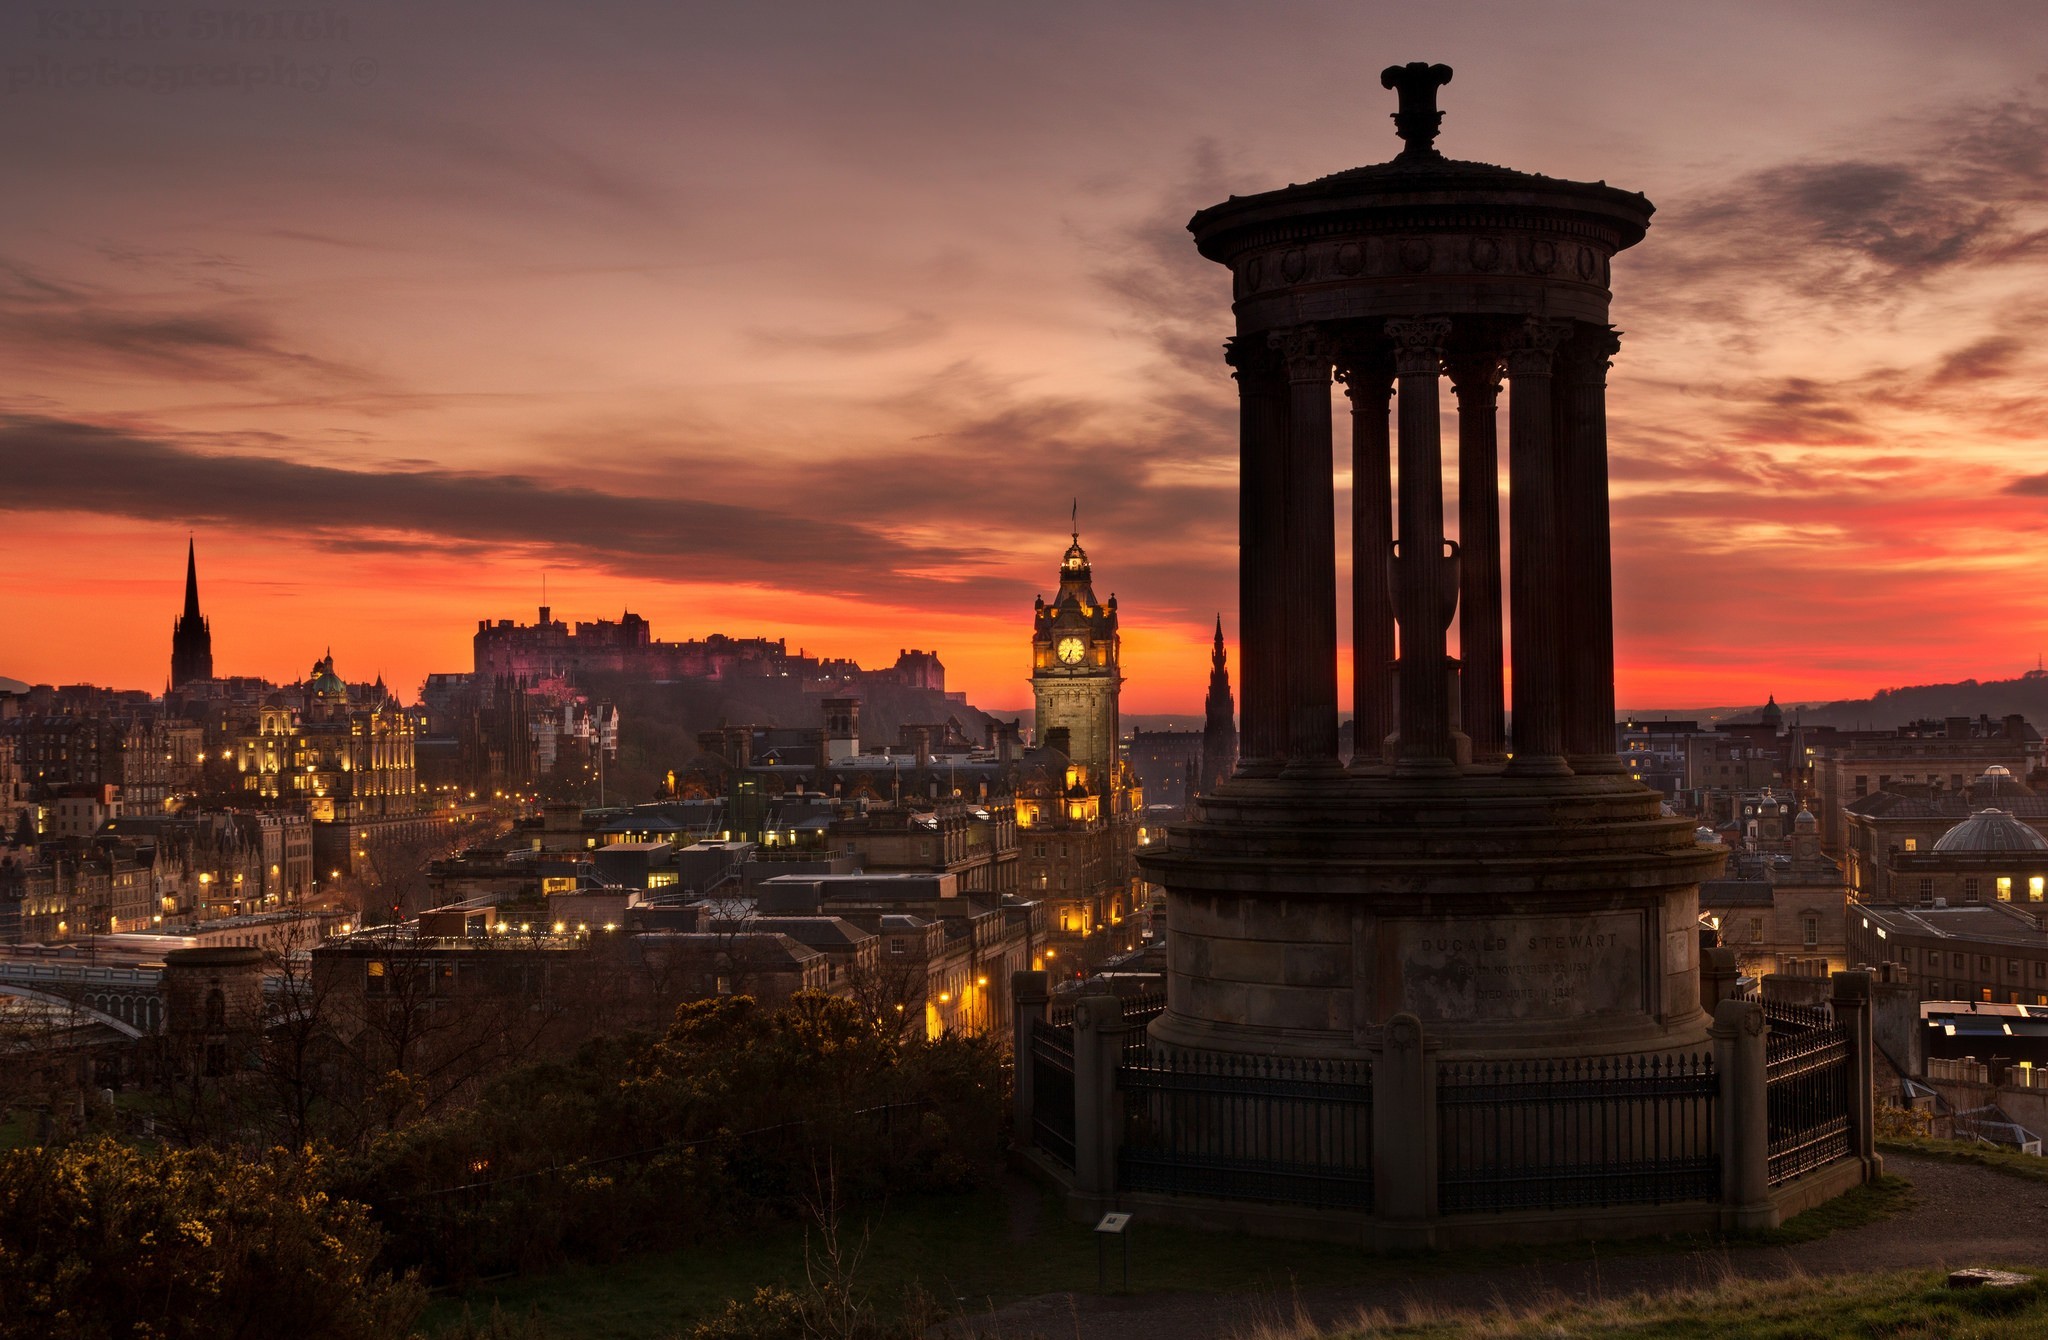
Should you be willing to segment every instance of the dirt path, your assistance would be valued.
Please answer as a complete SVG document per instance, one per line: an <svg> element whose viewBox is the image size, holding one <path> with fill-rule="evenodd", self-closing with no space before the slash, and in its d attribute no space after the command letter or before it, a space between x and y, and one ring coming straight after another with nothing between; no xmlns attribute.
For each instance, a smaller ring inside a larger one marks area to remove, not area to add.
<svg viewBox="0 0 2048 1340"><path fill-rule="evenodd" d="M1434 1308L1475 1309L1560 1295L1584 1299L1710 1283L1731 1273L1751 1278L1798 1272L1821 1274L1972 1265L2048 1265L2048 1186L1970 1165L1887 1154L1886 1170L1912 1182L1916 1204L1902 1214L1809 1243L1504 1267L1498 1271L1433 1275L1409 1282L1303 1289L1297 1296L1158 1294L1125 1297L1078 1294L1044 1295L972 1320L973 1335L990 1340L1190 1340L1237 1335L1257 1325L1305 1314L1327 1325L1345 1320L1365 1309L1393 1309L1414 1301ZM1285 1253L1285 1243L1247 1239L1247 1251Z"/></svg>

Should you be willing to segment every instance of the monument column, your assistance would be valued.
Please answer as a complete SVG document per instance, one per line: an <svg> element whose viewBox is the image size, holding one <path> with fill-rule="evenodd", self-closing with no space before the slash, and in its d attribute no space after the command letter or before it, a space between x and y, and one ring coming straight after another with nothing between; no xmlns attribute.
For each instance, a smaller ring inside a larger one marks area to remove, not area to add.
<svg viewBox="0 0 2048 1340"><path fill-rule="evenodd" d="M1389 410L1393 389L1393 365L1383 349L1348 354L1340 370L1352 408L1353 481L1352 485L1353 557L1352 565L1354 706L1354 770L1379 768L1386 737L1393 732L1393 669L1395 654L1395 618L1390 580L1393 512Z"/></svg>
<svg viewBox="0 0 2048 1340"><path fill-rule="evenodd" d="M1275 332L1270 339L1283 356L1289 388L1287 445L1284 472L1284 517L1285 587L1279 643L1286 678L1286 771L1291 774L1317 774L1336 770L1337 709L1335 627L1334 510L1330 393L1334 349L1324 332L1312 324Z"/></svg>
<svg viewBox="0 0 2048 1340"><path fill-rule="evenodd" d="M1499 764L1505 753L1503 620L1498 476L1497 401L1501 378L1497 353L1461 356L1446 363L1458 404L1458 466L1461 557L1461 717L1475 764Z"/></svg>
<svg viewBox="0 0 2048 1340"><path fill-rule="evenodd" d="M1240 399L1240 585L1242 746L1236 774L1251 777L1277 775L1286 752L1286 631L1281 617L1285 571L1283 542L1286 529L1283 478L1288 419L1286 389L1278 358L1264 345L1238 337L1227 342L1225 356L1238 383Z"/></svg>
<svg viewBox="0 0 2048 1340"><path fill-rule="evenodd" d="M1552 375L1555 352L1569 330L1568 324L1529 318L1510 340L1505 359L1510 386L1510 556L1514 745L1508 771L1516 776L1569 775L1562 738L1562 555L1559 506L1559 477L1553 428Z"/></svg>
<svg viewBox="0 0 2048 1340"><path fill-rule="evenodd" d="M1565 549L1564 622L1567 637L1564 664L1564 748L1574 773L1619 773L1625 770L1615 744L1614 652L1605 398L1608 363L1620 344L1613 330L1588 326L1567 345L1561 367L1561 506Z"/></svg>
<svg viewBox="0 0 2048 1340"><path fill-rule="evenodd" d="M1397 318L1386 323L1386 332L1395 342L1395 362L1399 385L1398 412L1399 491L1395 602L1400 628L1399 734L1395 770L1400 775L1456 772L1450 731L1445 634L1457 593L1446 579L1445 565L1456 560L1445 555L1438 380L1451 323L1446 318Z"/></svg>

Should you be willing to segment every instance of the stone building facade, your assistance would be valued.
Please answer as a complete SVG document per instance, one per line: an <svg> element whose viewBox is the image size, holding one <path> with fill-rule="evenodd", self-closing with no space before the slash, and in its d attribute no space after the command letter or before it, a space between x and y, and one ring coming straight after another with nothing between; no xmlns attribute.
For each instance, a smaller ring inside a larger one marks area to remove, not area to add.
<svg viewBox="0 0 2048 1340"><path fill-rule="evenodd" d="M2042 739L2021 717L2009 716L2000 720L1953 718L1881 737L1850 739L1817 760L1813 768L1814 809L1821 816L1823 844L1841 852L1850 839L1844 811L1862 798L1884 791L1902 792L1902 786L1916 786L1932 793L1956 795L1996 766L2010 779L2026 779L2040 758Z"/></svg>
<svg viewBox="0 0 2048 1340"><path fill-rule="evenodd" d="M1735 952L1743 974L1758 977L1773 974L1818 978L1853 968L1846 937L1847 890L1840 865L1821 851L1817 816L1803 810L1795 817L1785 851L1752 850L1735 853L1726 876L1701 883L1700 912L1725 947Z"/></svg>
<svg viewBox="0 0 2048 1340"><path fill-rule="evenodd" d="M1092 587L1092 566L1076 532L1061 559L1057 592L1050 603L1041 597L1035 602L1032 643L1032 676L1038 744L1065 765L1062 772L1039 771L1020 782L1016 794L1022 896L1048 904L1054 933L1076 967L1124 948L1118 932L1137 915L1142 885L1133 859L1143 821L1144 791L1122 749L1120 734L1121 645L1115 595L1101 602Z"/></svg>
<svg viewBox="0 0 2048 1340"><path fill-rule="evenodd" d="M1972 850L1992 854L2032 851L2034 841L2048 845L2048 798L2018 781L2000 764L1961 785L1893 780L1888 788L1854 799L1842 808L1843 846L1851 889L1862 902L1911 903L1962 892L1947 875L1983 875L1985 870L1962 871L1955 861ZM1948 842L1941 859L1935 859L1936 849ZM1995 810L1996 817L1973 821Z"/></svg>
<svg viewBox="0 0 2048 1340"><path fill-rule="evenodd" d="M1850 954L1860 963L1902 965L1922 1000L1960 1000L2048 1007L2048 931L2043 928L2040 910L2004 903L1938 907L1883 906L1851 902L1847 935Z"/></svg>

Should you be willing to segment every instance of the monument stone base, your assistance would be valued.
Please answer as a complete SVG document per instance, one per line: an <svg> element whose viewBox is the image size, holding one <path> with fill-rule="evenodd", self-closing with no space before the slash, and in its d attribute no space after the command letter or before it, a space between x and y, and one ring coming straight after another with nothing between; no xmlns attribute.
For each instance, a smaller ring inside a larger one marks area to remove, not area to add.
<svg viewBox="0 0 2048 1340"><path fill-rule="evenodd" d="M1198 802L1193 818L1139 859L1166 891L1169 959L1167 1011L1150 1026L1153 1041L1167 1046L1273 1055L1362 1057L1377 1051L1385 1022L1401 1012L1417 1016L1449 1058L1584 1056L1702 1049L1709 1027L1699 993L1698 883L1718 873L1723 853L1697 842L1691 822L1663 815L1657 794L1622 775L1515 777L1467 773L1443 778L1234 778Z"/></svg>

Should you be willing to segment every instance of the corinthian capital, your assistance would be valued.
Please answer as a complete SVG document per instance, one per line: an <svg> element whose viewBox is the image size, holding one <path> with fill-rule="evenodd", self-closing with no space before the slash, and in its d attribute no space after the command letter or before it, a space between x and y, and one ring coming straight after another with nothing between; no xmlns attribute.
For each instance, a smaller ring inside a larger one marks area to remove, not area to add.
<svg viewBox="0 0 2048 1340"><path fill-rule="evenodd" d="M1395 369L1391 351L1382 345L1365 346L1348 344L1339 350L1336 361L1337 379L1345 386L1347 395L1355 405L1368 400L1377 402L1383 407L1392 394Z"/></svg>
<svg viewBox="0 0 2048 1340"><path fill-rule="evenodd" d="M1561 373L1573 383L1586 386L1604 386L1612 358L1619 350L1621 333L1610 327L1582 327L1564 348Z"/></svg>
<svg viewBox="0 0 2048 1340"><path fill-rule="evenodd" d="M1329 382L1335 355L1335 344L1319 326L1308 324L1272 332L1269 336L1270 346L1279 351L1286 366L1288 379L1292 382Z"/></svg>
<svg viewBox="0 0 2048 1340"><path fill-rule="evenodd" d="M1462 405L1490 405L1494 403L1502 380L1501 359L1496 352L1460 354L1446 359L1445 370Z"/></svg>
<svg viewBox="0 0 2048 1340"><path fill-rule="evenodd" d="M1443 317L1421 317L1417 318L1392 318L1385 323L1385 332L1394 342L1394 359L1397 374L1403 376L1419 375L1436 376L1441 369L1443 347L1451 332L1451 320Z"/></svg>
<svg viewBox="0 0 2048 1340"><path fill-rule="evenodd" d="M1511 378L1526 376L1549 376L1552 372L1556 354L1560 346L1572 331L1572 322L1532 318L1524 321L1522 328L1509 336L1504 353L1507 375Z"/></svg>

